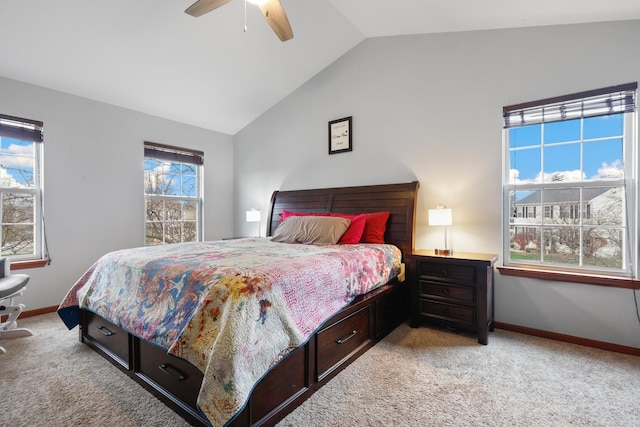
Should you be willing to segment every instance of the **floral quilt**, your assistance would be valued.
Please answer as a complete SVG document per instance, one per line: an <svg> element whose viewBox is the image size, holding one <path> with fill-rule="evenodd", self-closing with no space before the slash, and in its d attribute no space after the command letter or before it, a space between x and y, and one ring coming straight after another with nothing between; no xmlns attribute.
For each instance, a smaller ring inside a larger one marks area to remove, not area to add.
<svg viewBox="0 0 640 427"><path fill-rule="evenodd" d="M292 350L304 344L321 324L357 296L384 284L399 272L401 253L395 246L364 244L323 246L277 243L264 238L243 239L179 244L121 250L104 255L76 282L60 305L58 313L69 329L78 324L78 306L90 310L137 336L166 349L171 354L189 361L203 372L204 377L198 398L198 406L214 426L227 424L243 408L253 388L266 372Z"/></svg>

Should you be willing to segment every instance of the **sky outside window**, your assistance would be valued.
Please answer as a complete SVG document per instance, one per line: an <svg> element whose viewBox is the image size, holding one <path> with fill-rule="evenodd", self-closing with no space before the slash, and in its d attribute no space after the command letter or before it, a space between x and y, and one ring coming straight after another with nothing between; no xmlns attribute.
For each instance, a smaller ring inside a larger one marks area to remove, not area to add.
<svg viewBox="0 0 640 427"><path fill-rule="evenodd" d="M563 181L572 181L619 178L623 177L623 114L531 125L509 129L511 184L548 182L557 180L560 175Z"/></svg>
<svg viewBox="0 0 640 427"><path fill-rule="evenodd" d="M147 194L159 194L188 197L197 197L197 165L185 163L173 162L169 162L153 159L144 159L145 172L149 175L150 182L155 186L152 192L147 192ZM160 184L160 188L155 188Z"/></svg>
<svg viewBox="0 0 640 427"><path fill-rule="evenodd" d="M28 141L22 141L11 138L0 137L0 186L18 188L34 188L35 147L35 143Z"/></svg>

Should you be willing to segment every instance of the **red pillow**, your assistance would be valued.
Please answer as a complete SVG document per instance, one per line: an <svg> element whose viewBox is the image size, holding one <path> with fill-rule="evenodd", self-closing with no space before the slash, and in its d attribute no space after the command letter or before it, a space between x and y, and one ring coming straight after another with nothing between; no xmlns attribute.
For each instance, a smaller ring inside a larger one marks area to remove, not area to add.
<svg viewBox="0 0 640 427"><path fill-rule="evenodd" d="M322 213L302 212L298 212L292 211L284 210L279 214L282 220L283 220L291 216L329 216L329 213Z"/></svg>
<svg viewBox="0 0 640 427"><path fill-rule="evenodd" d="M355 244L359 243L364 230L365 224L365 214L355 215L343 214L335 213L331 213L330 216L350 219L351 223L345 232L341 237L337 243L340 244Z"/></svg>
<svg viewBox="0 0 640 427"><path fill-rule="evenodd" d="M384 211L385 212L368 213L364 214L365 218L365 224L363 233L360 242L367 243L384 243L384 234L386 230L386 225L390 212Z"/></svg>

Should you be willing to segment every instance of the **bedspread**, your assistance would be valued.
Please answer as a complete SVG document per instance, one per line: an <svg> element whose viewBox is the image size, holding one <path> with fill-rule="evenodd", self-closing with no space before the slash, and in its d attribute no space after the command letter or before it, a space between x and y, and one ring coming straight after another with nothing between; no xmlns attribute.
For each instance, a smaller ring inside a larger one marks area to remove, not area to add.
<svg viewBox="0 0 640 427"><path fill-rule="evenodd" d="M230 421L244 406L253 388L266 372L292 350L304 344L322 323L346 305L356 296L367 292L387 282L399 271L401 253L395 246L362 244L321 246L277 243L264 238L243 239L179 244L121 250L104 255L76 282L60 305L58 313L70 330L78 323L78 306L90 310L137 336L166 349L169 353L189 361L203 371L204 377L198 398L198 406L213 425L222 425Z"/></svg>

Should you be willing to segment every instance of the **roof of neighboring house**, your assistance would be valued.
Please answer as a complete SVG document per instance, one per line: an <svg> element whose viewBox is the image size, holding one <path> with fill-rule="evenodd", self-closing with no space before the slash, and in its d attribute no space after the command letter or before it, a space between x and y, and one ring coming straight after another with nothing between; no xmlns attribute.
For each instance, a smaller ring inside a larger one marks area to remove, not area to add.
<svg viewBox="0 0 640 427"><path fill-rule="evenodd" d="M569 188L567 189L548 189L544 191L545 204L579 203L580 193L580 188ZM610 187L596 187L592 188L583 188L583 202L588 202L612 189ZM540 204L541 200L541 190L538 190L516 202L516 205L525 205Z"/></svg>

